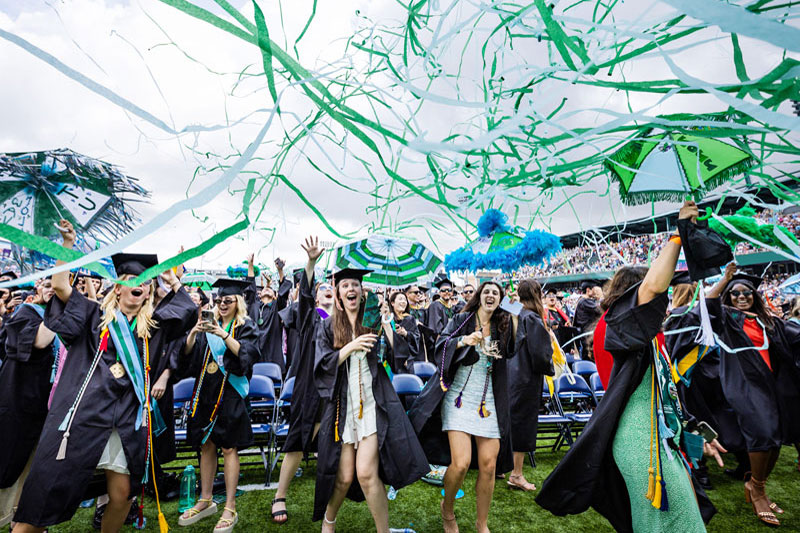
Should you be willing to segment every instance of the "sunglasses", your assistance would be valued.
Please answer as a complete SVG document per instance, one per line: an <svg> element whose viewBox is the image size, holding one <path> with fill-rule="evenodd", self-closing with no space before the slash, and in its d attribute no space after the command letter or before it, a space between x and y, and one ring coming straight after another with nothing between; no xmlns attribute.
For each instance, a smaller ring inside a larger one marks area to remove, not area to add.
<svg viewBox="0 0 800 533"><path fill-rule="evenodd" d="M753 295L753 291L751 290L745 290L741 291L737 290L731 290L730 293L732 296L738 298L739 296L743 296L748 297Z"/></svg>
<svg viewBox="0 0 800 533"><path fill-rule="evenodd" d="M333 290L333 288L331 285L327 284L321 284L318 288L318 290L324 291L329 290Z"/></svg>
<svg viewBox="0 0 800 533"><path fill-rule="evenodd" d="M452 288L448 287L445 287L440 289L440 292L452 292Z"/></svg>
<svg viewBox="0 0 800 533"><path fill-rule="evenodd" d="M232 305L236 303L236 298L234 297L227 297L225 298L218 298L214 300L214 303L218 306L222 304L227 305Z"/></svg>
<svg viewBox="0 0 800 533"><path fill-rule="evenodd" d="M411 291L406 291L410 294L418 294L422 292L419 290L409 290Z"/></svg>
<svg viewBox="0 0 800 533"><path fill-rule="evenodd" d="M474 290L464 290L463 293L466 294L474 294Z"/></svg>

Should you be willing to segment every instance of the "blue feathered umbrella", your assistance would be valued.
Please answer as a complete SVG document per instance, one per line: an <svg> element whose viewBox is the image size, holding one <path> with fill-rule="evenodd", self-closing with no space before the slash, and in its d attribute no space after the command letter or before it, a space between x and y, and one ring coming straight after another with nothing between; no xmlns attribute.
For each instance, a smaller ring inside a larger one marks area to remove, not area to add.
<svg viewBox="0 0 800 533"><path fill-rule="evenodd" d="M509 225L507 215L496 209L489 209L482 215L477 224L479 238L459 249L446 255L444 268L448 271L464 271L475 272L481 270L500 270L504 272L511 272L527 265L540 264L560 251L562 247L558 236L541 230L526 231Z"/></svg>

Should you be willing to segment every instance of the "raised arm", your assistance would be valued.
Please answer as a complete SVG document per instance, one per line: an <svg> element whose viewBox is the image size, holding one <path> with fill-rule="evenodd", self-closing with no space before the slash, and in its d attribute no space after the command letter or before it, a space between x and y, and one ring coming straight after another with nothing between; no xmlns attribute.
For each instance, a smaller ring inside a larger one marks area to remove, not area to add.
<svg viewBox="0 0 800 533"><path fill-rule="evenodd" d="M638 304L642 305L651 301L657 296L667 291L670 285L681 250L680 238L675 233L668 241L652 264L638 290ZM692 201L686 201L679 213L679 219L690 219L694 222L699 214L696 204Z"/></svg>
<svg viewBox="0 0 800 533"><path fill-rule="evenodd" d="M69 279L69 271L66 271L53 274L51 283L56 296L63 302L67 302L72 292L72 288ZM63 241L62 246L67 249L72 249L76 240L76 233L72 224L63 218L59 223ZM65 261L56 260L56 266L65 264Z"/></svg>

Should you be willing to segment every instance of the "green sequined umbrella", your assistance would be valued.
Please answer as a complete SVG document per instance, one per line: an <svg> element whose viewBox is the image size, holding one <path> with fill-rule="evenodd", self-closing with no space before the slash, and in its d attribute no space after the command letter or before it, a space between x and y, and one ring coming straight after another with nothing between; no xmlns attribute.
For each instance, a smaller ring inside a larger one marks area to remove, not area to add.
<svg viewBox="0 0 800 533"><path fill-rule="evenodd" d="M374 271L364 278L364 282L397 287L401 287L431 279L441 267L442 261L438 256L419 242L398 237L382 235L372 235L368 237L352 241L335 249L335 264L337 268L353 268L370 269Z"/></svg>

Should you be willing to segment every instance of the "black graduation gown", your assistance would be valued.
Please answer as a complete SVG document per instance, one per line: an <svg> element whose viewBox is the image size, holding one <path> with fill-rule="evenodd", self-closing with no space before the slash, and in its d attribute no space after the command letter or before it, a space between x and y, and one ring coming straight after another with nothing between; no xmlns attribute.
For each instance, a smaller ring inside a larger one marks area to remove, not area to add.
<svg viewBox="0 0 800 533"><path fill-rule="evenodd" d="M447 433L442 431L441 404L445 396L440 384L441 364L409 410L409 417L419 438L429 462L438 465L449 465L451 460L449 443ZM513 343L513 335L509 332L505 343L500 346L503 357L493 362L492 377L492 384L495 406L498 418L498 427L501 435L499 452L496 465L498 472L509 472L513 467L513 458L511 440L511 422L508 389L507 360L514 356ZM470 313L463 313L454 316L449 322L436 343L436 359L440 361L444 355L445 382L451 383L459 366L475 364L478 360L478 354L474 347L466 346L456 350L458 336L472 333L475 329L475 317ZM471 468L477 468L477 453L473 451ZM492 327L492 339L501 339L501 334ZM445 354L445 341L458 330L458 334L447 342L447 349Z"/></svg>
<svg viewBox="0 0 800 533"><path fill-rule="evenodd" d="M292 372L295 378L289 420L289 429L283 448L284 453L301 451L309 454L317 450L313 436L314 426L319 420L320 397L314 381L314 371L317 330L323 321L315 306L315 299L311 289L313 282L309 284L304 270L301 276L300 287L296 309L293 315L293 326L297 327L298 339L292 365Z"/></svg>
<svg viewBox="0 0 800 533"><path fill-rule="evenodd" d="M218 447L244 449L253 443L253 435L245 398L242 398L230 382L226 379L216 419L209 440ZM195 412L193 417L191 411L187 423L187 441L191 446L200 448L205 433L205 429L211 422L211 417L218 399L223 381L223 372L218 369L213 373L206 371L203 379ZM223 358L225 370L233 375L244 376L249 380L252 376L252 367L259 360L258 345L258 332L252 320L246 318L244 324L234 327L232 335L240 344L238 356L226 348ZM199 381L208 347L208 342L205 333L198 333L191 353L187 355L182 347L183 363L196 381L195 389ZM215 359L209 354L208 365Z"/></svg>
<svg viewBox="0 0 800 533"><path fill-rule="evenodd" d="M439 350L436 350L436 344L440 336L447 326L449 321L454 315L453 309L444 305L441 301L437 300L430 305L426 311L425 322L427 330L423 330L427 335L428 359L439 367L441 361L436 358L440 356Z"/></svg>
<svg viewBox="0 0 800 533"><path fill-rule="evenodd" d="M772 372L755 349L730 354L720 347L718 374L724 398L733 410L747 451L764 451L800 441L800 370L795 362L800 348L800 329L798 325L774 318L774 327L767 331ZM743 329L745 314L733 308L722 305L720 299L706 299L713 330L729 348L734 349L754 346ZM696 330L666 337L672 346L671 354L674 360L678 360L693 348ZM699 312L693 309L691 313L667 322L671 329L699 325ZM718 430L721 435L733 432L733 421L724 422ZM703 420L700 414L692 412L698 419ZM732 445L741 447L740 440Z"/></svg>
<svg viewBox="0 0 800 533"><path fill-rule="evenodd" d="M583 332L586 332L589 327L594 324L595 321L599 319L602 314L599 304L596 300L588 298L581 298L578 303L575 310L575 314L573 322L574 326Z"/></svg>
<svg viewBox="0 0 800 533"><path fill-rule="evenodd" d="M175 419L173 415L174 403L173 385L179 381L178 377L179 355L185 343L185 335L170 342L164 346L155 364L151 363L151 387L168 367L171 372L164 395L156 402L160 411L166 429L159 435L154 435L153 446L153 452L158 464L163 465L175 460L177 456L177 452L175 440Z"/></svg>
<svg viewBox="0 0 800 533"><path fill-rule="evenodd" d="M627 290L609 309L605 319L607 324L605 347L615 359L607 391L581 435L545 481L535 502L555 515L579 514L591 507L608 519L616 531L623 533L633 533L629 496L626 485L613 457L613 442L619 421L629 399L642 380L652 360L652 340L659 332L666 314L668 299L666 291L647 303L638 305L638 284ZM716 511L692 476L701 514L706 523Z"/></svg>
<svg viewBox="0 0 800 533"><path fill-rule="evenodd" d="M347 411L347 396L348 380L346 364L338 365L339 350L333 347L332 317L328 317L317 330L314 376L319 393L323 400L323 409L318 441L318 459L313 521L321 520L333 492L341 454L342 440L335 441L335 424L338 408L340 425L338 429L341 436ZM397 489L410 485L429 472L428 462L406 414L404 407L397 395L383 367L378 364L377 358L378 342L366 358L372 377L372 388L376 405L376 418L379 453L379 475L383 482ZM347 496L354 501L364 501L364 496L358 483L353 482Z"/></svg>
<svg viewBox="0 0 800 533"><path fill-rule="evenodd" d="M549 334L538 315L527 309L523 309L519 315L515 346L515 357L509 361L509 395L511 406L512 447L515 452L535 452L539 410L545 373L551 376L555 375L552 357L552 347Z"/></svg>
<svg viewBox="0 0 800 533"><path fill-rule="evenodd" d="M283 327L283 331L286 336L286 358L288 370L286 377L288 378L296 375L297 368L297 358L299 354L299 325L298 310L299 302L294 300L278 313Z"/></svg>
<svg viewBox="0 0 800 533"><path fill-rule="evenodd" d="M258 328L258 341L260 356L259 362L271 362L279 365L284 376L291 361L284 361L283 346L283 329L279 315L280 311L286 307L291 289L291 281L285 278L281 283L278 290L277 299L268 304L263 304L258 296L254 278L249 277L246 279L252 283L244 295L248 306L248 314Z"/></svg>
<svg viewBox="0 0 800 533"><path fill-rule="evenodd" d="M144 473L147 430L145 423L137 432L135 423L140 407L128 375L115 379L109 369L116 361L116 350L111 339L87 387L82 401L74 416L65 460L55 460L64 434L59 428L89 371L99 344L102 312L98 303L89 299L73 289L67 303L54 296L49 303L45 315L45 325L58 334L70 349L35 454L31 470L24 487L14 521L43 527L70 520L81 502L114 427L119 433L130 473L131 497L139 492ZM183 288L176 293L171 291L153 313L158 328L152 332L149 347L151 356L160 352L165 344L184 334L196 322L197 308ZM140 356L144 357L143 341L136 336Z"/></svg>
<svg viewBox="0 0 800 533"><path fill-rule="evenodd" d="M394 373L413 373L412 361L424 361L424 353L421 353L423 349L421 345L422 338L414 316L408 315L395 325L405 328L407 335L404 337L394 332L393 338L394 346L390 348L387 341L387 359Z"/></svg>
<svg viewBox="0 0 800 533"><path fill-rule="evenodd" d="M34 348L34 342L43 318L28 305L22 305L14 315L7 318L5 326L5 344L6 358L0 370L0 427L5 428L0 433L0 489L9 488L18 479L35 448L42 430L48 410L47 404L51 388L50 378L55 355L53 343L42 349Z"/></svg>

